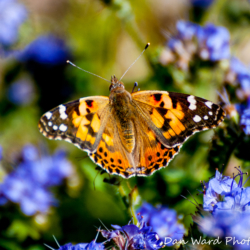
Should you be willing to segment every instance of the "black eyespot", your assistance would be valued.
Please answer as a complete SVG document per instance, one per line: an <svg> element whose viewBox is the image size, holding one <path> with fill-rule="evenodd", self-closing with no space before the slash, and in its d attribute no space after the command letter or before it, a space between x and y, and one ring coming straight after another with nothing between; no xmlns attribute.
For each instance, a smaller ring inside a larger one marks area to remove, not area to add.
<svg viewBox="0 0 250 250"><path fill-rule="evenodd" d="M155 100L156 101L160 101L162 96L162 94L155 94L153 95Z"/></svg>
<svg viewBox="0 0 250 250"><path fill-rule="evenodd" d="M87 100L85 101L87 105L87 106L91 108L92 106L93 100Z"/></svg>

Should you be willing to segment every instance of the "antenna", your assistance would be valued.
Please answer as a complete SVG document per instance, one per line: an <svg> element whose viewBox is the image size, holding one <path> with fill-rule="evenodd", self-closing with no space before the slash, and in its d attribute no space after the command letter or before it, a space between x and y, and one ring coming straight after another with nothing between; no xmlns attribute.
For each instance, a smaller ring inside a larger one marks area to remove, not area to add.
<svg viewBox="0 0 250 250"><path fill-rule="evenodd" d="M77 68L85 72L100 78L110 83L110 81L100 76L90 72L79 67L72 63L71 61L67 60L67 64L68 63Z"/></svg>
<svg viewBox="0 0 250 250"><path fill-rule="evenodd" d="M128 71L135 63L142 55L148 47L149 47L150 43L147 43L144 49L134 62L132 63L122 76L119 80L120 82L122 79Z"/></svg>

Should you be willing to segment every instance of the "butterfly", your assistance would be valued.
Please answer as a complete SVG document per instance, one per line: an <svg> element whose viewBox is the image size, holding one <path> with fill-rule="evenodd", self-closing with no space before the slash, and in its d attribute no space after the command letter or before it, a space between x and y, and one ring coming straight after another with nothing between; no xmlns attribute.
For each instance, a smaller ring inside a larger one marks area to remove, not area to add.
<svg viewBox="0 0 250 250"><path fill-rule="evenodd" d="M49 139L64 140L72 143L87 153L94 162L109 173L119 175L125 178L136 176L147 176L153 174L155 171L167 166L171 160L179 151L182 145L190 136L196 132L217 127L223 121L226 114L220 106L202 98L186 94L163 91L139 91L131 93L125 90L124 84L114 76L111 77L110 93L109 97L101 96L85 97L59 106L45 113L41 118L38 125L41 133Z"/></svg>

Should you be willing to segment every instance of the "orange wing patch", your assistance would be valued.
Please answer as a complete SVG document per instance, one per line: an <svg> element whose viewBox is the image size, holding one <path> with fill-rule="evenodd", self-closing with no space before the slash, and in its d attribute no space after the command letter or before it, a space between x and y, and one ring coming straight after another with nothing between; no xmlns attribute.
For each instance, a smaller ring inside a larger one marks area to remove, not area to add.
<svg viewBox="0 0 250 250"><path fill-rule="evenodd" d="M146 148L145 152L145 156L140 159L141 172L137 175L141 175L144 176L153 174L155 171L167 166L172 159L174 155L178 153L179 151L180 146L176 146L175 148L168 148L159 142L158 141L156 147L152 148Z"/></svg>
<svg viewBox="0 0 250 250"><path fill-rule="evenodd" d="M107 145L103 139L102 139L99 144L95 153L89 153L90 158L97 164L111 174L117 174L122 176L126 178L133 174L133 172L129 170L132 168L127 158L123 155L121 151L116 151L116 150L112 152L111 150L107 148ZM107 141L111 144L113 144L114 143L110 143L110 140Z"/></svg>

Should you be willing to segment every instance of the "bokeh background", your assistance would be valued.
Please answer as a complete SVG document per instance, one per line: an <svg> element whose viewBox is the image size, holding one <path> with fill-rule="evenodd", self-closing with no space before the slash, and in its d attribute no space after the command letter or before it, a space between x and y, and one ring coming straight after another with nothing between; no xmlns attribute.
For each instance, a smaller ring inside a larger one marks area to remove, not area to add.
<svg viewBox="0 0 250 250"><path fill-rule="evenodd" d="M47 171L44 182L48 193L39 194L42 201L37 198L36 207L29 209L32 203L26 196L31 195L24 192L17 192L21 187L13 185L8 187L19 197L12 198L15 202L7 201L2 197L0 209L0 249L46 249L44 243L56 248L56 243L51 235L55 235L60 244L86 242L93 240L99 227L103 227L100 221L110 229L111 224L126 225L131 219L130 206L138 208L144 200L154 205L162 204L176 210L188 232L193 224L191 215L196 211L196 206L180 195L202 204L201 180L207 181L215 172L215 168L219 168L224 174L231 175L239 165L247 172L250 157L243 153L250 148L246 126L242 126L240 110L244 110L247 104L246 91L236 80L230 82L232 70L230 63L231 57L236 57L245 65L250 64L250 3L246 0L216 0L212 1L184 0L148 0L144 1L120 0L44 0L0 1L0 143L1 147L0 182L4 183L5 178L22 165L36 164L39 171L33 174L33 182L29 182L31 170L22 174L34 190L38 172L42 175L43 169L47 169L50 160L56 162L57 168L51 172ZM128 180L102 173L83 151L66 142L48 140L39 133L37 125L42 114L60 104L83 97L98 95L109 95L109 84L66 63L68 59L80 67L108 79L114 74L119 78L138 56L148 42L152 43L149 48L123 78L126 89L131 92L135 81L138 82L140 90L163 90L179 92L195 95L224 105L229 115L227 124L218 129L195 134L184 144L180 152L168 166L148 177L134 177ZM169 41L174 38L185 39L178 34L176 23L181 20L191 21L202 26L211 23L216 26L223 26L230 34L230 40L222 36L230 50L230 55L214 60L210 56L202 58L202 51L194 53L185 47L185 53L180 52L177 47L171 47ZM237 152L237 137L242 133L245 142ZM225 88L229 95L229 103L218 96L225 94ZM52 177L61 174L61 179L50 184ZM105 239L99 236L97 241L101 243ZM225 126L230 127L225 133Z"/></svg>

